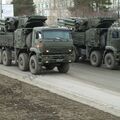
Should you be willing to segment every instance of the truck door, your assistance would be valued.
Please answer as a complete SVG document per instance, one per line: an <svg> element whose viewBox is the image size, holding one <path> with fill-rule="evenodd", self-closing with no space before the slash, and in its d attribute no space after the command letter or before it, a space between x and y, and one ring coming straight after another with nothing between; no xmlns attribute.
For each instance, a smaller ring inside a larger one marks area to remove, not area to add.
<svg viewBox="0 0 120 120"><path fill-rule="evenodd" d="M117 50L120 50L120 34L119 30L115 30L115 29L111 31L111 35L109 36L111 36L109 40L110 40L108 45Z"/></svg>

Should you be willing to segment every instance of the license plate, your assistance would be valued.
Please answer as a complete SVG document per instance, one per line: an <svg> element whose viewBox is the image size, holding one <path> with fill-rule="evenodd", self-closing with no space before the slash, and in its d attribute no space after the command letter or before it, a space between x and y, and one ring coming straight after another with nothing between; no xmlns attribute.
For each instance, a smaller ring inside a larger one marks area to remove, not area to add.
<svg viewBox="0 0 120 120"><path fill-rule="evenodd" d="M64 60L62 59L57 59L56 62L62 62Z"/></svg>

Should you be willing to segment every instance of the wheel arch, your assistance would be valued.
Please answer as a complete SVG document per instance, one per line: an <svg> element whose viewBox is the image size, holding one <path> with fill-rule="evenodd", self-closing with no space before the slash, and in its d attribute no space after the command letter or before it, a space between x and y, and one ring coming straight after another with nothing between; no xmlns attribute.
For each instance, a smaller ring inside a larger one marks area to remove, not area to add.
<svg viewBox="0 0 120 120"><path fill-rule="evenodd" d="M32 55L36 55L36 52L35 51L31 51L29 55L30 58Z"/></svg>
<svg viewBox="0 0 120 120"><path fill-rule="evenodd" d="M104 56L108 53L114 53L115 51L115 49L111 47L106 47L106 49L105 49L103 57L106 57Z"/></svg>
<svg viewBox="0 0 120 120"><path fill-rule="evenodd" d="M35 48L31 48L30 51L30 58L32 55L36 55L40 53L40 50L39 50Z"/></svg>
<svg viewBox="0 0 120 120"><path fill-rule="evenodd" d="M23 49L18 49L17 52L17 59L21 53L25 53L29 55L27 50Z"/></svg>

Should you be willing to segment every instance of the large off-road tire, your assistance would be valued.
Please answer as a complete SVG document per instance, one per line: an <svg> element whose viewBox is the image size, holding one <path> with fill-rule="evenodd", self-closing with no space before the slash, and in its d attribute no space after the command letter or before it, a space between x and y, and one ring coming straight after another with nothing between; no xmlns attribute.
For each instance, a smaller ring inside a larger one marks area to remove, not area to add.
<svg viewBox="0 0 120 120"><path fill-rule="evenodd" d="M115 59L113 53L107 53L105 56L105 57L104 61L107 68L110 69L118 69L118 63Z"/></svg>
<svg viewBox="0 0 120 120"><path fill-rule="evenodd" d="M61 65L57 67L59 72L62 73L67 73L69 71L69 67L70 69L69 63L65 63L61 64Z"/></svg>
<svg viewBox="0 0 120 120"><path fill-rule="evenodd" d="M55 67L55 65L50 65L52 64L48 65L50 64L46 65L45 64L46 70L53 70Z"/></svg>
<svg viewBox="0 0 120 120"><path fill-rule="evenodd" d="M29 59L28 54L24 53L20 53L19 57L18 58L18 66L20 70L25 71L29 70Z"/></svg>
<svg viewBox="0 0 120 120"><path fill-rule="evenodd" d="M4 63L2 61L2 49L0 49L0 64Z"/></svg>
<svg viewBox="0 0 120 120"><path fill-rule="evenodd" d="M100 52L98 51L92 51L90 55L90 61L91 65L96 66L94 67L99 67L102 63L102 56Z"/></svg>
<svg viewBox="0 0 120 120"><path fill-rule="evenodd" d="M12 62L12 55L11 51L5 50L2 52L2 61L3 65L8 66L10 66Z"/></svg>
<svg viewBox="0 0 120 120"><path fill-rule="evenodd" d="M34 56L31 56L29 64L30 72L35 75L39 75L40 74L42 70L42 67L39 63L38 65L38 60L36 56L37 55L32 55Z"/></svg>

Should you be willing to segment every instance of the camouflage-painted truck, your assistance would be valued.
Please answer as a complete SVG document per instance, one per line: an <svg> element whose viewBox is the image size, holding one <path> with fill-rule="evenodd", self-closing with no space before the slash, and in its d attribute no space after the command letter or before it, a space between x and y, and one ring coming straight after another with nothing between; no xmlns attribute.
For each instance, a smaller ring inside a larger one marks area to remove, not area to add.
<svg viewBox="0 0 120 120"><path fill-rule="evenodd" d="M114 24L116 20L117 19L111 18L107 18L104 17L100 18L90 18L92 19L83 18L77 19L79 18L63 19L58 19L58 22L59 26L66 26L70 28L71 28L73 40L75 51L75 59L76 61L85 60L89 60L92 65L98 67L103 63L105 64L107 68L112 69L117 69L119 65L120 61L120 28L119 26L115 26Z"/></svg>
<svg viewBox="0 0 120 120"><path fill-rule="evenodd" d="M25 17L18 17L8 18L4 21L0 20L0 29L1 27L0 36L0 63L6 65L6 66L10 66L13 59L18 65L20 70L25 71L30 70L32 74L39 74L41 73L43 68L49 70L51 70L57 67L58 71L62 73L67 73L69 69L69 63L71 63L73 59L72 55L73 49L73 43L72 38L70 32L67 28L49 27L45 26L45 22L47 18L42 16L29 16Z"/></svg>

